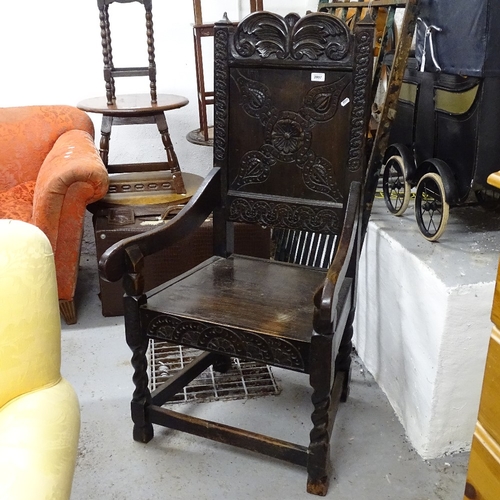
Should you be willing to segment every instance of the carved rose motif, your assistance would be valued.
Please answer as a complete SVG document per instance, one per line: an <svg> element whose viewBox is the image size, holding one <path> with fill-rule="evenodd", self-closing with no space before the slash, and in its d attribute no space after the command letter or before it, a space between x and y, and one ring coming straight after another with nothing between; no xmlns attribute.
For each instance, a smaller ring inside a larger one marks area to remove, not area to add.
<svg viewBox="0 0 500 500"><path fill-rule="evenodd" d="M304 132L299 123L296 121L289 119L281 119L275 123L271 135L272 144L277 150L285 154L292 154L298 151L302 146L304 142Z"/></svg>

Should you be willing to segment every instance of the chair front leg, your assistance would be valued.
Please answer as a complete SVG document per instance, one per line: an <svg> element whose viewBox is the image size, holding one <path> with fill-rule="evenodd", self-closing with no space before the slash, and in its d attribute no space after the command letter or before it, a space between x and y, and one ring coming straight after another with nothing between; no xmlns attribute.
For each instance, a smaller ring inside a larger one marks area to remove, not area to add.
<svg viewBox="0 0 500 500"><path fill-rule="evenodd" d="M332 335L324 335L315 333L311 341L311 358L310 382L313 392L311 397L314 408L311 418L313 424L313 428L310 433L310 442L308 450L308 456L307 469L308 473L307 492L323 496L327 493L329 484L330 462L330 442L334 416L332 409L333 364L332 355Z"/></svg>
<svg viewBox="0 0 500 500"><path fill-rule="evenodd" d="M124 300L126 341L129 347L132 351L131 363L134 370L134 373L132 378L135 386L131 403L131 415L134 423L133 434L133 440L146 443L152 439L154 434L153 427L148 417L147 407L151 402L151 394L149 390L147 370L148 364L146 355L149 343L148 337L141 332L139 318L139 307L141 302L140 298L125 295Z"/></svg>

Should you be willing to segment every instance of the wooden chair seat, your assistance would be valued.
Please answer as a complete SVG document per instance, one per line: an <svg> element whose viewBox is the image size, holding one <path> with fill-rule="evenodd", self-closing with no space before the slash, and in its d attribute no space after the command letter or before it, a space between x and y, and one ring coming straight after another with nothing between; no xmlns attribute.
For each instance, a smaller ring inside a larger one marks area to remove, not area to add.
<svg viewBox="0 0 500 500"><path fill-rule="evenodd" d="M233 254L230 258L213 257L190 271L153 291L148 297L148 307L141 310L142 319L148 326L148 334L153 337L197 348L285 367L300 371L308 371L308 356L312 333L311 316L313 309L313 297L324 281L327 271ZM345 311L345 318L352 304L349 300L343 300L339 312ZM348 299L351 280L344 287L343 296ZM212 333L217 328L217 335Z"/></svg>

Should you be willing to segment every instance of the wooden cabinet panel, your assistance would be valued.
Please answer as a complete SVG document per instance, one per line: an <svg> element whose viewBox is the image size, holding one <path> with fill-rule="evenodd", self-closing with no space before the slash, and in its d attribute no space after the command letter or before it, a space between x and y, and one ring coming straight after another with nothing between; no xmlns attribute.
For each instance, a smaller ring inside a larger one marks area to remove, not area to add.
<svg viewBox="0 0 500 500"><path fill-rule="evenodd" d="M494 324L489 345L480 403L478 419L473 437L466 486L464 500L500 500L500 494L500 266L499 264L491 317Z"/></svg>
<svg viewBox="0 0 500 500"><path fill-rule="evenodd" d="M500 262L498 267L497 274L496 285L494 294L492 311L491 318L493 322L496 326L500 328ZM499 179L500 177L500 171L499 173Z"/></svg>
<svg viewBox="0 0 500 500"><path fill-rule="evenodd" d="M484 429L480 424L477 424L473 439L466 486L464 500L496 500L500 499L500 447Z"/></svg>
<svg viewBox="0 0 500 500"><path fill-rule="evenodd" d="M500 423L499 419L500 413L500 330L495 326L493 329L490 341L481 397L478 420L497 443L500 443Z"/></svg>

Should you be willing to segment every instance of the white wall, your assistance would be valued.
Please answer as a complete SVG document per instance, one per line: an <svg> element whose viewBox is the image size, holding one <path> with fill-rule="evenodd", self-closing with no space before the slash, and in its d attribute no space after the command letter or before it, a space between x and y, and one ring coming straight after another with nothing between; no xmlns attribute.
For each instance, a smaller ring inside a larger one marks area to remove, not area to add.
<svg viewBox="0 0 500 500"><path fill-rule="evenodd" d="M26 0L17 2L3 2L0 14L0 65L2 72L0 83L0 107L40 104L65 104L76 105L80 100L104 94L103 66L101 52L99 18L96 0ZM156 54L158 91L186 96L191 102L184 109L168 112L167 117L174 146L183 170L204 175L211 165L211 148L192 145L185 138L188 132L199 127L192 31L193 15L192 2L188 0L153 0L153 12ZM115 65L137 65L147 64L144 11L140 4L133 3L129 5L117 4L110 6L110 12ZM164 159L164 151L155 127L147 125L114 128L110 148L110 162L159 161ZM203 0L204 20L210 23L218 20L226 10L230 18L236 20L247 13L249 2L245 0ZM265 9L284 15L291 10L303 15L307 9L316 10L317 0L295 0L284 2L277 0L264 0ZM135 78L117 80L117 93L148 92L148 80ZM98 140L101 117L93 115Z"/></svg>
<svg viewBox="0 0 500 500"><path fill-rule="evenodd" d="M413 447L425 459L432 459L446 454L469 449L476 422L491 326L490 318L500 243L500 231L484 224L485 211L478 207L455 207L451 213L446 231L437 243L427 242L419 233L414 218L407 213L402 217L391 217L381 200L376 200L367 232L360 261L357 307L354 326L354 344L365 366L385 393L400 420Z"/></svg>

